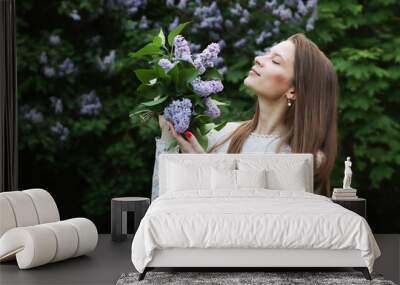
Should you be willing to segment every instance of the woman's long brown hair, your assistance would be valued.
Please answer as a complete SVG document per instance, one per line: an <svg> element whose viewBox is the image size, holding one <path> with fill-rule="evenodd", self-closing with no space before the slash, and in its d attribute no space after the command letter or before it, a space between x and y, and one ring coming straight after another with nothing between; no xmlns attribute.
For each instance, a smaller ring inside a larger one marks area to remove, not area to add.
<svg viewBox="0 0 400 285"><path fill-rule="evenodd" d="M295 44L295 52L293 84L295 90L296 98L286 113L284 121L288 131L281 135L281 140L274 152L279 153L284 144L289 144L292 153L312 153L314 157L314 193L323 195L330 196L330 175L334 165L337 153L337 136L336 103L339 90L336 72L331 62L317 46L302 33L297 33L287 38ZM231 138L227 153L240 153L244 143L252 131L256 129L260 114L259 104L257 99L255 113L252 119L245 121L233 132L221 141L212 146L206 153L211 153ZM316 154L318 150L322 151L325 157L320 166L316 168Z"/></svg>

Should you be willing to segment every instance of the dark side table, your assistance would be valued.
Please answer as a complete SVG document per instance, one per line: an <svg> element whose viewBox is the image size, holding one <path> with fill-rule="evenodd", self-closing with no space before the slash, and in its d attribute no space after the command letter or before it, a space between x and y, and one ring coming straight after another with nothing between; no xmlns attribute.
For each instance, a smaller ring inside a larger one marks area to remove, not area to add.
<svg viewBox="0 0 400 285"><path fill-rule="evenodd" d="M134 212L134 230L133 234L135 234L141 220L144 216L150 204L150 199L143 197L120 197L116 198L112 198L111 203L111 231L112 241L124 241L127 237L127 212Z"/></svg>
<svg viewBox="0 0 400 285"><path fill-rule="evenodd" d="M362 198L358 198L350 200L340 199L332 199L333 202L338 204L358 214L364 218L367 219L366 203L366 199Z"/></svg>

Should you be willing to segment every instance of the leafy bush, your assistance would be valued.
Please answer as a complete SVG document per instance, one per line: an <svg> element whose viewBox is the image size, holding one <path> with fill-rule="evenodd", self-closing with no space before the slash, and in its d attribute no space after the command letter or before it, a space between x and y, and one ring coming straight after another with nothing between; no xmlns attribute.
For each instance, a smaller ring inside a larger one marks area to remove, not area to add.
<svg viewBox="0 0 400 285"><path fill-rule="evenodd" d="M336 166L332 175L332 186L341 187L345 156L351 156L353 163L353 186L359 190L359 195L368 198L368 213L371 226L375 232L395 232L400 230L399 207L399 177L395 175L400 163L399 101L400 53L399 20L399 6L395 0L357 2L353 0L322 1L316 5L316 1L286 1L194 1L56 0L44 5L40 1L20 0L17 4L17 46L19 121L20 188L45 187L54 195L64 218L83 215L95 221L101 232L109 232L109 207L111 198L117 196L150 196L155 146L154 137L160 134L157 120L151 120L147 129L130 124L129 112L142 101L135 91L140 83L132 71L144 63L127 55L131 52L137 50L156 36L160 29L170 31L180 23L194 21L188 34L192 40L191 51L199 51L212 41L217 42L221 47L218 69L224 76L224 92L215 95L215 99L230 104L221 115L221 120L238 121L249 119L254 112L255 96L245 88L242 82L254 61L254 57L270 46L297 32L305 32L333 62L338 72L341 91L338 103L339 151ZM391 219L393 223L382 223L386 219Z"/></svg>

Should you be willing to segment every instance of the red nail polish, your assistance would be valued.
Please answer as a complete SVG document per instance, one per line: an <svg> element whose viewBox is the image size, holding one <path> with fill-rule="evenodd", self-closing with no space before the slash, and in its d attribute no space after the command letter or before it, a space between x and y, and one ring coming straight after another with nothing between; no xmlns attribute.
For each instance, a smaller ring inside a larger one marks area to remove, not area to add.
<svg viewBox="0 0 400 285"><path fill-rule="evenodd" d="M187 131L184 133L186 138L189 139L192 137L192 133L189 131Z"/></svg>

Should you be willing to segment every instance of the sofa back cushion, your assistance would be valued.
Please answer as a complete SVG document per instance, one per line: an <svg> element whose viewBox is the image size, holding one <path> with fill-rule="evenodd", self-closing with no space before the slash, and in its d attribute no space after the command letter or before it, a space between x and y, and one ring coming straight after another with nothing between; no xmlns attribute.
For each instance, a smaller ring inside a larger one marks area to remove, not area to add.
<svg viewBox="0 0 400 285"><path fill-rule="evenodd" d="M160 195L169 191L199 190L212 191L213 185L212 172L212 168L219 170L227 170L228 174L220 174L231 179L239 177L239 180L233 181L242 187L246 187L245 185L252 187L262 185L262 175L265 175L266 189L287 190L302 191L313 192L313 155L309 154L265 153L266 154L252 153L228 154L215 153L197 154L179 153L181 154L161 153L159 159L159 185ZM220 178L217 183L220 188L232 186L232 181L223 182ZM255 182L251 182L248 178L250 174L257 177ZM241 170L240 174L233 175L229 170ZM262 174L265 169L266 173Z"/></svg>

